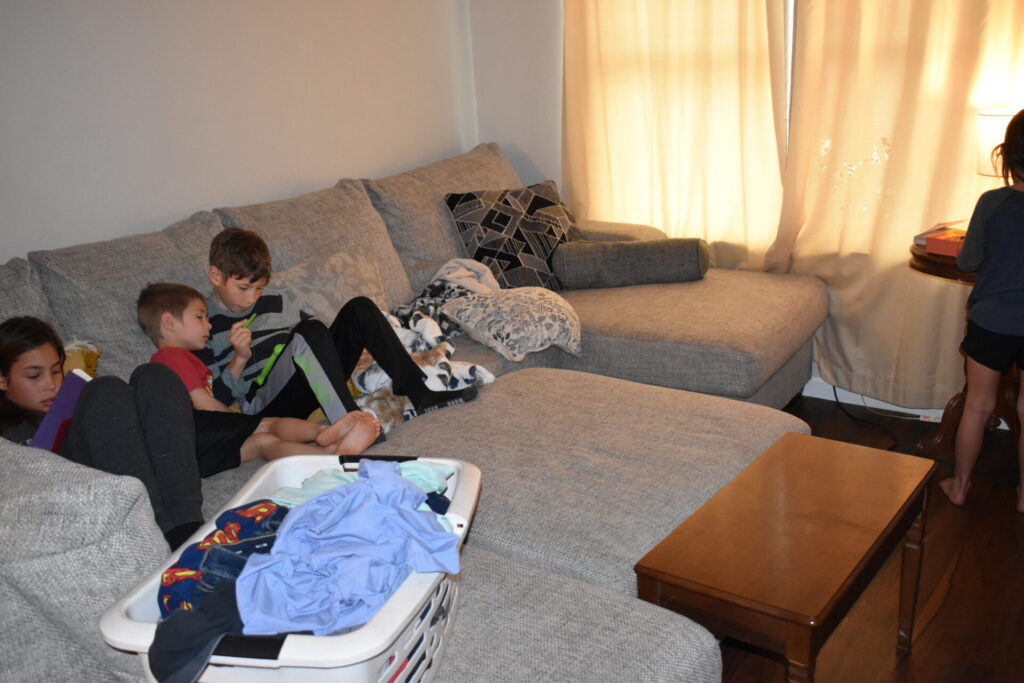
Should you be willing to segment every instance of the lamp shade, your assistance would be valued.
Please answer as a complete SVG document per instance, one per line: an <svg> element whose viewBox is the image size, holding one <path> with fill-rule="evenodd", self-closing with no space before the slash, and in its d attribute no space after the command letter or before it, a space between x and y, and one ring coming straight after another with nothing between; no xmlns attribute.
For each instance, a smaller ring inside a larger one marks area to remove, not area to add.
<svg viewBox="0 0 1024 683"><path fill-rule="evenodd" d="M978 141L977 160L977 174L995 177L999 176L999 169L995 168L991 155L994 147L1004 141L1006 128L1014 113L1004 108L982 109L977 114Z"/></svg>

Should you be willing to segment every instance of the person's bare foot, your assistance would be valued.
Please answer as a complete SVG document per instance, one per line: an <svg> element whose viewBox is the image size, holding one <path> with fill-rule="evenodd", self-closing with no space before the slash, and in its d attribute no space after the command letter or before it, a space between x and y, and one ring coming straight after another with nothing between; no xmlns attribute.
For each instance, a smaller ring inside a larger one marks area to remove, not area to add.
<svg viewBox="0 0 1024 683"><path fill-rule="evenodd" d="M940 487L950 501L955 505L960 506L965 503L967 494L971 486L970 480L960 489L957 485L955 478L951 477L938 482Z"/></svg>
<svg viewBox="0 0 1024 683"><path fill-rule="evenodd" d="M361 411L356 411L345 414L340 420L320 431L315 440L318 445L325 448L330 448L335 444L344 438L347 433L357 424L361 414L366 415Z"/></svg>
<svg viewBox="0 0 1024 683"><path fill-rule="evenodd" d="M370 413L360 411L350 414L357 416L355 423L345 436L332 446L333 453L340 455L358 455L375 442L382 431L380 421Z"/></svg>

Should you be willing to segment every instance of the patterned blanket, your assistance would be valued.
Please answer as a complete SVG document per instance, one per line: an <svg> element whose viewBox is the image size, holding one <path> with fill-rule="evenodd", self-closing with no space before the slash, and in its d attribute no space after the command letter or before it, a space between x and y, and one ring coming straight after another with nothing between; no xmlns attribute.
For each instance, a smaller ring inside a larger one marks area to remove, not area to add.
<svg viewBox="0 0 1024 683"><path fill-rule="evenodd" d="M488 268L481 263L468 259L452 259L442 266L418 297L408 304L397 306L391 314L384 312L400 340L426 376L425 385L434 391L457 390L472 385L486 385L494 381L494 375L483 366L452 360L456 348L447 340L463 333L454 323L440 317L439 310L449 300L469 294L500 289ZM408 398L392 394L390 377L365 353L352 376L353 383L360 393L355 399L360 408L374 413L380 419L385 433L398 422L413 418L417 414Z"/></svg>

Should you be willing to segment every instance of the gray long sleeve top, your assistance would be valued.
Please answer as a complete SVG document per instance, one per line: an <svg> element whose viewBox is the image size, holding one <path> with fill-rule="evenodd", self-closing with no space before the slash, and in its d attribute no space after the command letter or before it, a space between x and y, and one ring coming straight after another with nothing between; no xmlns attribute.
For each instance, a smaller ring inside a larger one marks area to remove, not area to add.
<svg viewBox="0 0 1024 683"><path fill-rule="evenodd" d="M1010 187L1003 187L981 194L971 218L965 241L957 259L958 268L967 271L977 271L976 281L967 303L968 319L989 331L1009 335L1024 335L1024 192Z"/></svg>
<svg viewBox="0 0 1024 683"><path fill-rule="evenodd" d="M207 298L208 318L211 324L210 339L204 349L195 353L212 372L214 396L228 406L244 397L272 354L275 345L286 343L291 335L291 331L300 321L312 317L279 294L263 294L251 308L239 313L234 313L220 306L212 295ZM252 356L248 361L240 378L236 378L226 369L235 352L228 339L231 326L239 320L248 318L253 312L258 315L250 326L252 333Z"/></svg>

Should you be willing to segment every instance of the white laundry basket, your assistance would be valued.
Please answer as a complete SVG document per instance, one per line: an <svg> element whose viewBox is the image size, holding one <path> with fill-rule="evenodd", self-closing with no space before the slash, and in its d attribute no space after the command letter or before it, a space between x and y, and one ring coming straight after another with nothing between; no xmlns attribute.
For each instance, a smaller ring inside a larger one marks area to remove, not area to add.
<svg viewBox="0 0 1024 683"><path fill-rule="evenodd" d="M455 616L458 594L458 577L441 572L411 573L368 623L344 635L226 636L215 651L201 681L320 681L399 682L430 681L436 670ZM156 598L161 575L178 558L176 552L158 569L109 608L100 620L103 639L113 647L139 654L149 680L148 652L160 617ZM285 457L262 466L222 509L227 510L268 496L279 488L300 486L303 480L323 469L339 466L339 456L311 455ZM480 489L480 471L476 466L459 460L422 458L422 462L446 465L454 470L445 494L452 500L447 516L462 543L475 511ZM188 541L195 543L215 528L211 520Z"/></svg>

